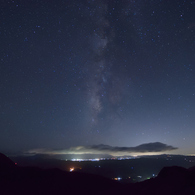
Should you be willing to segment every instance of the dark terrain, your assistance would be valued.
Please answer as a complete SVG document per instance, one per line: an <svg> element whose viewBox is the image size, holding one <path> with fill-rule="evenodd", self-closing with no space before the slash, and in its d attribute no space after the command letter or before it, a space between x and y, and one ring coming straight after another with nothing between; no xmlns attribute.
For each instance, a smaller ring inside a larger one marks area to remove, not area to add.
<svg viewBox="0 0 195 195"><path fill-rule="evenodd" d="M134 194L138 195L145 194L151 194L149 195L158 194L164 194L168 195L175 194L179 195L190 194L195 194L195 167L187 169L182 167L175 166L163 168L159 173L157 177L145 181L132 184L125 184L117 182L101 176L91 174L76 172L69 172L63 171L59 169L44 169L36 167L22 167L15 165L15 163L3 154L0 154L0 195L33 195L68 194L130 194L128 195Z"/></svg>

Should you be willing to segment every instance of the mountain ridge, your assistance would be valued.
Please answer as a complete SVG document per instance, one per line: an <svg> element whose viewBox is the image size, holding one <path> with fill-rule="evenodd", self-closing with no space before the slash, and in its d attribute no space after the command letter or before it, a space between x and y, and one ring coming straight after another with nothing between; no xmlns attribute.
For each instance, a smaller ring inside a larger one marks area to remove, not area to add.
<svg viewBox="0 0 195 195"><path fill-rule="evenodd" d="M195 194L195 166L188 169L179 166L165 167L161 170L156 178L152 178L148 180L143 181L132 184L123 184L101 176L86 173L70 172L63 171L59 169L55 168L51 169L44 169L36 167L22 167L18 166L6 156L0 153L0 184L1 182L0 194L9 195L26 194L31 195L48 194L46 195L53 194L61 195L64 194L103 194L129 194L129 195L133 194L140 195L149 194L151 195L156 194L161 195L166 194L174 195Z"/></svg>

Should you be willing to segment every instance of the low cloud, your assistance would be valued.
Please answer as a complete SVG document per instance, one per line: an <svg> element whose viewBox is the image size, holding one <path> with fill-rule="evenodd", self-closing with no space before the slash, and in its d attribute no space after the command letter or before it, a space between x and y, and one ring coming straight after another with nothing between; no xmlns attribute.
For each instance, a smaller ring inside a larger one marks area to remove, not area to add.
<svg viewBox="0 0 195 195"><path fill-rule="evenodd" d="M36 149L28 151L27 154L43 154L54 155L73 154L106 154L118 156L121 155L144 154L142 155L147 154L161 153L166 151L170 151L178 149L178 148L158 142L153 142L155 143L147 143L139 145L135 147L121 147L105 145L104 144L88 146L82 146L72 147L68 149L55 150L43 149Z"/></svg>
<svg viewBox="0 0 195 195"><path fill-rule="evenodd" d="M114 147L107 145L97 145L86 147L85 148L89 150L103 151L112 152L126 152L130 153L135 152L141 153L152 152L160 152L172 150L178 149L172 146L169 146L165 144L158 142L154 142L156 143L150 143L142 144L138 146L134 147Z"/></svg>

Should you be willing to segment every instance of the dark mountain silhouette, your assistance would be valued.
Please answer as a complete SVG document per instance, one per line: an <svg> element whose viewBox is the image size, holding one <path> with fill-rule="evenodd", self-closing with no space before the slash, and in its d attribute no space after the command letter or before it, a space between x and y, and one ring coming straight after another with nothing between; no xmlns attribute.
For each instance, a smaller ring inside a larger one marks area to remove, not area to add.
<svg viewBox="0 0 195 195"><path fill-rule="evenodd" d="M48 195L52 194L56 195L67 194L95 194L98 192L104 191L114 186L116 188L120 187L120 184L115 181L99 176L89 174L73 172L66 172L59 169L43 169L35 167L22 167L16 166L14 162L13 162L3 154L0 154L0 194L7 195L23 195L21 194L28 195Z"/></svg>
<svg viewBox="0 0 195 195"><path fill-rule="evenodd" d="M15 166L15 163L10 159L4 155L5 154L0 153L0 168L2 168L3 166L4 169L7 168L5 169L10 168Z"/></svg>
<svg viewBox="0 0 195 195"><path fill-rule="evenodd" d="M184 169L186 168L175 166L171 166L173 167L166 167L161 170L157 177L143 182L139 183L136 184L136 188L138 188L138 194L144 194L144 190L145 191L149 194L155 194L162 195L164 194L169 195L173 194L178 195L191 194L195 194L195 172L190 171L189 169Z"/></svg>
<svg viewBox="0 0 195 195"><path fill-rule="evenodd" d="M76 194L97 194L101 195L110 194L119 194L154 195L158 194L159 195L178 195L195 194L195 167L188 169L181 167L174 166L172 167L166 167L161 170L157 177L145 181L132 184L124 184L99 176L95 175L76 172L66 172L59 169L47 169L47 170L35 167L21 167L14 165L16 164L4 155L0 153L0 194L5 195L46 195L55 194L53 195Z"/></svg>
<svg viewBox="0 0 195 195"><path fill-rule="evenodd" d="M131 185L127 185L119 192L109 191L108 194L115 194L119 193L122 194L126 194L147 195L194 195L195 193L195 167L189 168L191 169L186 169L182 167L174 166L170 167L166 167L162 169L156 178L151 178L151 179L136 183Z"/></svg>

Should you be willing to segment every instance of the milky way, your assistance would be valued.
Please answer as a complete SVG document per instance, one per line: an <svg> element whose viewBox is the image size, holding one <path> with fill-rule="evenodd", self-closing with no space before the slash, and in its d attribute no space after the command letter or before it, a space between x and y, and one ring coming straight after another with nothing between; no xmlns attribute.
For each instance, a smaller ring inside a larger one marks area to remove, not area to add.
<svg viewBox="0 0 195 195"><path fill-rule="evenodd" d="M92 16L94 20L95 25L92 33L89 38L89 40L92 50L92 57L88 65L89 67L88 73L89 79L88 86L87 84L88 96L89 100L88 101L91 111L91 125L93 126L98 124L99 120L110 117L114 117L110 115L116 114L114 116L121 117L116 110L112 114L110 112L101 117L101 113L106 113L105 109L109 109L118 103L119 103L122 95L122 88L125 88L122 85L122 79L113 74L112 68L113 63L115 56L110 54L110 48L117 45L113 45L113 41L115 34L114 30L111 26L109 21L106 17L108 10L107 5L101 2L97 3L91 6L97 7L95 9L96 14Z"/></svg>
<svg viewBox="0 0 195 195"><path fill-rule="evenodd" d="M44 1L23 0L8 1L1 2L1 23L0 27L1 41L0 92L0 147L4 153L19 153L42 148L55 150L80 146L86 147L91 146L107 145L111 147L124 147L131 148L147 143L161 143L178 149L170 150L169 153L193 154L195 146L194 139L195 133L194 129L195 123L195 79L194 75L195 65L195 34L195 5L192 1L176 0L167 1L163 0L150 1L138 0L116 0L110 1L106 0L96 1L90 0L54 1L50 2Z"/></svg>

